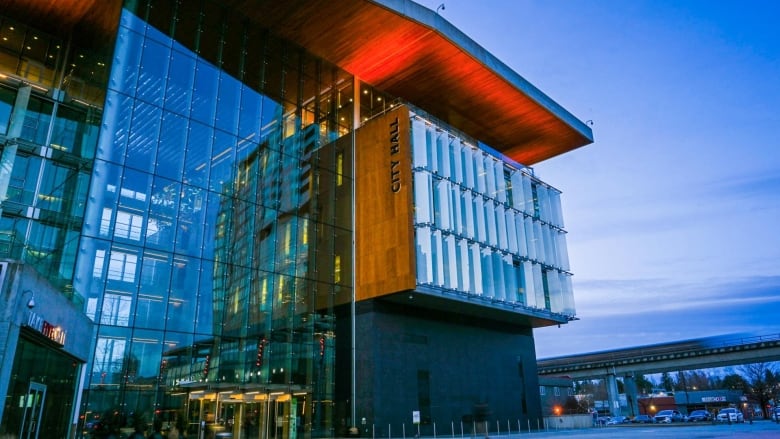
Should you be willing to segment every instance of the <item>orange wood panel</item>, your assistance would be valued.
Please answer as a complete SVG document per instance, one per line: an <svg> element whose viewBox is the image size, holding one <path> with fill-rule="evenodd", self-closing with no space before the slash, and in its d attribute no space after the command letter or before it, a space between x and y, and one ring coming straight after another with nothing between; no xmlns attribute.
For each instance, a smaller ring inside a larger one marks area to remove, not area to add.
<svg viewBox="0 0 780 439"><path fill-rule="evenodd" d="M355 249L356 281L355 292L356 300L363 300L407 290L415 289L416 279L412 203L413 192L412 187L409 110L404 105L394 110L369 121L356 131L355 174Z"/></svg>

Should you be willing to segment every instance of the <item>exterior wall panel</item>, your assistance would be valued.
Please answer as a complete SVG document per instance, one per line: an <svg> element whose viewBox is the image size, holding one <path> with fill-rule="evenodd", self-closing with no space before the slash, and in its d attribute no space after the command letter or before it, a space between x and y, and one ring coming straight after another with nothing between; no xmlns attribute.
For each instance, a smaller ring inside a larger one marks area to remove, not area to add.
<svg viewBox="0 0 780 439"><path fill-rule="evenodd" d="M409 111L404 105L379 117L372 119L356 131L355 187L356 275L356 300L364 300L398 292L414 289L416 284L412 202L413 194L409 132Z"/></svg>

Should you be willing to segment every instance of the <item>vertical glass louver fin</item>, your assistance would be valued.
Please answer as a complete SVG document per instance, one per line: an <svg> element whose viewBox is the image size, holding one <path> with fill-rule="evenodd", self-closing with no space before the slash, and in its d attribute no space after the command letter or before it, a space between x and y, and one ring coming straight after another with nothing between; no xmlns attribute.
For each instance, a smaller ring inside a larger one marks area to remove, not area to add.
<svg viewBox="0 0 780 439"><path fill-rule="evenodd" d="M459 292L501 302L573 316L574 308L559 191L545 184L525 170L485 152L471 141L439 124L415 114L412 118L411 135L413 156L414 200L418 284L425 287Z"/></svg>

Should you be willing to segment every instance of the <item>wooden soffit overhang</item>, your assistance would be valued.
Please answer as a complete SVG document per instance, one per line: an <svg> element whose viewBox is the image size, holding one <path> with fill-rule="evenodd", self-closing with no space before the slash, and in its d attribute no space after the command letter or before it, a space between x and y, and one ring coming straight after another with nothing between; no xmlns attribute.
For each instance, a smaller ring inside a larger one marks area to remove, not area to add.
<svg viewBox="0 0 780 439"><path fill-rule="evenodd" d="M0 14L10 16L17 20L44 28L60 37L66 38L71 37L77 40L77 44L82 48L90 47L94 44L100 45L105 44L106 39L111 40L115 34L122 5L122 0L0 0Z"/></svg>
<svg viewBox="0 0 780 439"><path fill-rule="evenodd" d="M591 129L436 13L409 0L227 0L228 4L241 9L249 19L355 75L363 81L383 91L407 101L524 165L531 165L593 142Z"/></svg>

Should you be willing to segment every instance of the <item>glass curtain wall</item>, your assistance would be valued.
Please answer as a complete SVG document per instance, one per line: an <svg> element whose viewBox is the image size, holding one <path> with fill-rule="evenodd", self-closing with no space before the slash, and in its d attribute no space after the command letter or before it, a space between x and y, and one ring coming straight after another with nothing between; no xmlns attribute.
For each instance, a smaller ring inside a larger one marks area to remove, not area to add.
<svg viewBox="0 0 780 439"><path fill-rule="evenodd" d="M97 42L90 47L81 47L77 38L50 34L34 26L39 23L24 24L0 15L0 197L3 201L0 222L0 257L21 260L33 267L57 289L78 304L82 299L74 294L71 283L94 155L107 75L108 43Z"/></svg>
<svg viewBox="0 0 780 439"><path fill-rule="evenodd" d="M574 307L559 191L537 179L526 169L509 163L481 149L478 144L426 116L418 114L412 116L412 133L415 223L417 254L417 282L424 287L482 297L493 301L539 309L568 316L574 316Z"/></svg>
<svg viewBox="0 0 780 439"><path fill-rule="evenodd" d="M227 430L245 437L328 436L332 432L334 307L351 297L351 260L351 142L335 141L351 131L353 77L248 23L241 14L212 1L129 1L121 17L77 266L75 289L86 297L85 311L97 324L94 359L89 368L81 412L86 419L104 419L111 429L127 428L140 419L146 424L155 419L197 435Z"/></svg>

